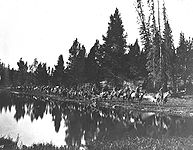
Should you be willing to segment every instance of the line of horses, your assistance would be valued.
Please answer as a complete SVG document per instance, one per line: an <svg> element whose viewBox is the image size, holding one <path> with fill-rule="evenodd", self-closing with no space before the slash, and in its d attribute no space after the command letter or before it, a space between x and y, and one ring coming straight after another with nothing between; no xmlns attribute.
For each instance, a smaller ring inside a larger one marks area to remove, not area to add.
<svg viewBox="0 0 193 150"><path fill-rule="evenodd" d="M113 88L104 87L99 90L96 86L96 85L91 84L87 84L79 87L73 88L69 88L58 86L49 87L51 86L19 86L13 89L15 89L24 92L29 92L36 91L41 92L47 94L52 94L60 96L65 98L72 99L92 100L98 100L100 99L105 100L122 99L131 103L137 100L140 105L143 100L149 101L158 104L163 104L167 102L168 98L171 94L171 92L170 91L164 92L163 93L161 88L157 93L147 93L144 89L143 91L142 86L138 86L135 88L131 88L130 86L122 87L123 88L111 87Z"/></svg>
<svg viewBox="0 0 193 150"><path fill-rule="evenodd" d="M141 102L145 100L145 101L149 101L158 105L160 104L164 104L168 101L168 97L171 96L172 92L170 91L163 92L163 91L162 87L157 93L147 93L144 89L143 91L142 86L139 86L134 89L129 87L122 88L120 89L114 88L111 90L105 90L103 89L101 93L94 99L100 99L98 98L104 99L113 100L111 99L121 98L130 102L138 101L139 104L141 104Z"/></svg>

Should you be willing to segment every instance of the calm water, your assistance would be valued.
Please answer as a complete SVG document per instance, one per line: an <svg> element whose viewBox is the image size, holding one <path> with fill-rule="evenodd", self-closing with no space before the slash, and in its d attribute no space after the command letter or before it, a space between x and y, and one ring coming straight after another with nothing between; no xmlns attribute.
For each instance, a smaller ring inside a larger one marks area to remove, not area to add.
<svg viewBox="0 0 193 150"><path fill-rule="evenodd" d="M17 95L1 94L0 95L0 135L7 135L14 138L18 137L23 144L30 145L41 142L45 143L50 142L58 146L65 145L75 145L86 144L90 140L104 139L105 140L114 140L124 138L129 136L132 137L152 137L156 138L162 136L181 136L181 137L193 135L193 118L184 118L177 116L167 116L163 114L157 114L150 112L143 112L129 111L122 108L113 109L101 108L94 109L89 106L79 104L71 102L65 102L61 103L52 102L42 99L38 99L35 97L22 97Z"/></svg>

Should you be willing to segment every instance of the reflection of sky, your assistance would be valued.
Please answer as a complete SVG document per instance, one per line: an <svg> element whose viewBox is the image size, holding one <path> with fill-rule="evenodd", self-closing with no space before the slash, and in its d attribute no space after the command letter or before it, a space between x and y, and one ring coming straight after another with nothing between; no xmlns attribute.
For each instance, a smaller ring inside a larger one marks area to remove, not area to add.
<svg viewBox="0 0 193 150"><path fill-rule="evenodd" d="M77 104L65 103L60 104L54 103L45 103L37 100L32 103L26 103L20 99L13 99L11 104L2 103L2 106L0 110L0 136L9 136L15 139L19 134L19 139L21 143L28 146L34 143L52 143L53 145L60 146L68 144L69 145L75 145L79 146L81 144L85 145L88 141L92 140L103 140L104 137L106 140L110 140L120 139L124 138L128 136L134 137L138 136L147 137L153 137L153 138L165 136L175 136L180 137L193 135L193 118L183 118L179 116L169 116L159 113L131 111L125 110L120 109L112 110L105 108L101 108L97 110L91 110L92 108ZM8 106L11 106L12 104L11 111L8 110ZM17 101L20 100L20 103ZM7 108L7 111L4 109ZM24 114L24 118L22 117ZM19 120L18 122L15 120Z"/></svg>
<svg viewBox="0 0 193 150"><path fill-rule="evenodd" d="M64 120L61 121L61 124L60 129L58 133L55 132L54 123L52 120L52 116L49 114L44 114L44 115L43 119L39 118L38 120L33 120L33 124L31 121L30 116L26 115L17 122L14 118L15 110L16 109L12 107L11 112L7 111L6 113L4 109L3 109L1 114L0 112L0 135L8 135L13 138L15 139L19 133L19 140L23 142L23 144L27 145L28 146L33 144L34 143L48 143L52 142L53 144L58 146L65 145L65 139L67 127L64 126Z"/></svg>

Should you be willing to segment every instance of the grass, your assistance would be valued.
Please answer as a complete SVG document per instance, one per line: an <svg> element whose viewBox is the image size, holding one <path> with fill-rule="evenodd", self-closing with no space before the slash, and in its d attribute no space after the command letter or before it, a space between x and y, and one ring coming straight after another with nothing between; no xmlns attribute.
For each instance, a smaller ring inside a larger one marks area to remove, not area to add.
<svg viewBox="0 0 193 150"><path fill-rule="evenodd" d="M15 141L10 137L6 137L2 136L4 137L0 137L0 150L2 149L5 150L13 150L18 149L18 145L17 145L19 140L18 136L17 139Z"/></svg>
<svg viewBox="0 0 193 150"><path fill-rule="evenodd" d="M193 148L193 137L185 138L176 137L170 138L162 138L158 139L148 138L140 138L136 137L138 138L129 138L121 140L109 142L93 142L91 146L90 145L90 149L95 150L99 150L97 149L104 150L144 150L192 150Z"/></svg>
<svg viewBox="0 0 193 150"><path fill-rule="evenodd" d="M81 150L131 150L192 150L193 148L193 137L191 136L186 138L184 137L174 137L168 138L170 137L164 137L155 139L151 138L143 138L145 137L138 138L140 137L132 138L128 137L128 138L112 141L99 140L91 141L85 146L79 147L75 146L63 147L57 147L52 144L46 143L48 144L41 144L43 143L35 144L31 145L33 146L28 146L28 147L24 145L18 146L18 141L13 141L13 139L11 138L0 137L0 145L1 145L0 149L7 150Z"/></svg>

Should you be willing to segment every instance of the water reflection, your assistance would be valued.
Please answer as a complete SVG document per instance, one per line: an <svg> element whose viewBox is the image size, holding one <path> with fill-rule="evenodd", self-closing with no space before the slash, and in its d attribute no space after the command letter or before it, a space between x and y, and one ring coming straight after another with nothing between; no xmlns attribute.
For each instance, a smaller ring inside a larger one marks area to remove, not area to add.
<svg viewBox="0 0 193 150"><path fill-rule="evenodd" d="M26 128L33 131L32 126L29 125L34 123L34 121L39 120L38 128L42 131L44 127L48 131L53 129L50 127L54 127L54 128L57 139L63 140L63 144L60 143L59 145L74 145L86 144L88 141L93 140L101 139L108 140L112 140L124 138L128 136L135 137L152 137L156 138L166 136L189 136L193 134L193 126L192 128L193 118L183 118L179 116L169 116L162 114L157 114L150 112L145 112L129 111L125 109L121 108L112 109L104 108L93 108L89 105L81 104L70 102L53 102L48 99L37 97L32 96L28 97L24 96L4 94L1 93L0 98L0 118L7 113L14 113L13 117L17 122L18 125L21 120L26 120L26 116L30 117L30 122L26 123L22 129L23 131ZM38 139L39 134L34 133L34 135L31 139L31 145L34 141L34 139ZM44 121L46 117L51 117L52 122L44 124L46 123ZM4 129L0 130L0 134L4 134L2 130L6 130L4 125ZM17 130L16 132L20 133L21 130ZM14 132L14 125L12 128L13 132ZM52 134L46 136L53 136ZM2 124L5 122L0 122ZM2 113L4 109L4 113ZM52 141L55 145L54 141Z"/></svg>

